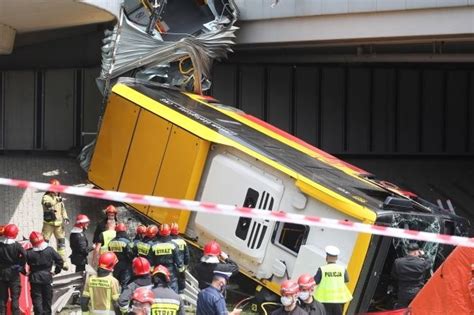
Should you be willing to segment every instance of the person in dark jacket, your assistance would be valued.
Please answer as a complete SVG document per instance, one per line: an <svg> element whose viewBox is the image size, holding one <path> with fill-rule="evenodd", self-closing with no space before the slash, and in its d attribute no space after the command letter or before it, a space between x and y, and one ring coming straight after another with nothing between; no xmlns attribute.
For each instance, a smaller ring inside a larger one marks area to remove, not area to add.
<svg viewBox="0 0 474 315"><path fill-rule="evenodd" d="M316 284L313 276L309 274L302 274L298 279L299 291L298 295L299 301L299 306L304 310L310 315L327 315L323 304L315 300L313 296L314 290Z"/></svg>
<svg viewBox="0 0 474 315"><path fill-rule="evenodd" d="M151 288L152 286L151 272L150 271L151 267L149 262L146 258L142 257L136 257L132 262L133 276L134 274L135 279L125 287L119 297L118 301L118 305L122 314L126 314L129 310L132 297L133 293L136 289L140 287L144 287Z"/></svg>
<svg viewBox="0 0 474 315"><path fill-rule="evenodd" d="M113 274L116 279L118 279L121 286L124 287L130 282L132 274L132 270L131 266L133 258L132 247L131 241L128 237L127 232L127 226L123 223L118 223L115 228L116 233L116 237L110 241L108 246L110 251L115 253L119 261L115 267Z"/></svg>
<svg viewBox="0 0 474 315"><path fill-rule="evenodd" d="M100 243L100 239L99 238L102 232L106 231L108 226L109 226L113 223L116 224L118 220L117 217L118 212L116 208L112 205L109 205L105 210L105 218L100 222L97 225L93 235L93 239L92 243L95 244Z"/></svg>
<svg viewBox="0 0 474 315"><path fill-rule="evenodd" d="M430 260L426 260L420 256L425 255L420 249L417 243L410 243L407 247L407 256L396 259L392 267L391 275L393 279L397 281L398 287L398 297L396 305L396 308L406 308L414 298L418 292L423 286L426 279L430 272L432 264Z"/></svg>
<svg viewBox="0 0 474 315"><path fill-rule="evenodd" d="M154 285L152 291L155 297L154 303L152 304L151 311L152 314L185 315L185 313L183 301L179 294L178 294L173 290L169 287L170 280L170 272L165 266L159 265L154 268L152 275L152 280Z"/></svg>
<svg viewBox="0 0 474 315"><path fill-rule="evenodd" d="M14 224L7 224L4 229L4 237L0 244L0 314L3 315L7 313L7 302L10 293L11 301L11 315L20 315L19 302L19 298L21 289L20 278L20 272L25 273L26 252L20 244L15 241L19 231L17 226Z"/></svg>
<svg viewBox="0 0 474 315"><path fill-rule="evenodd" d="M172 241L178 246L178 252L181 259L183 263L183 271L178 273L178 293L183 293L186 285L186 280L185 275L189 264L190 258L189 250L186 241L179 236L179 227L177 223L172 223L170 227L171 227L171 237Z"/></svg>
<svg viewBox="0 0 474 315"><path fill-rule="evenodd" d="M26 252L26 259L29 266L29 280L31 288L30 292L35 314L52 314L52 302L53 292L52 283L53 279L51 271L54 264L55 266L54 274L58 274L64 266L64 262L61 256L51 247L45 241L41 233L34 231L28 236L33 247Z"/></svg>
<svg viewBox="0 0 474 315"><path fill-rule="evenodd" d="M237 264L229 258L227 254L222 251L220 246L216 241L211 241L204 245L203 256L200 262L195 267L195 272L198 282L199 289L204 289L209 286L212 281L214 274L214 270L218 270L230 273L232 277L233 276L239 273L239 268ZM221 263L219 259L220 258L225 262Z"/></svg>
<svg viewBox="0 0 474 315"><path fill-rule="evenodd" d="M133 248L133 253L134 257L143 257L149 260L150 263L150 254L151 244L155 239L158 232L158 227L155 225L151 225L147 227L145 235L143 239L135 242Z"/></svg>
<svg viewBox="0 0 474 315"><path fill-rule="evenodd" d="M298 300L299 286L297 282L293 280L289 279L282 282L280 287L281 301L282 306L271 313L271 315L308 315L308 313L304 310L298 306Z"/></svg>
<svg viewBox="0 0 474 315"><path fill-rule="evenodd" d="M87 264L87 257L89 253L93 250L93 247L89 245L88 239L85 235L85 231L88 227L90 222L89 218L85 214L80 214L76 217L76 221L70 235L70 245L72 253L70 256L72 265L73 263L76 267L76 272L81 272L85 271L85 267Z"/></svg>
<svg viewBox="0 0 474 315"><path fill-rule="evenodd" d="M134 243L144 240L144 239L146 235L147 228L145 225L141 224L137 226L136 230L136 234L133 240Z"/></svg>
<svg viewBox="0 0 474 315"><path fill-rule="evenodd" d="M229 313L226 307L226 302L224 296L225 287L229 278L231 274L227 272L217 269L213 271L213 277L211 282L209 286L199 292L197 299L196 315L239 315L242 310L240 309L235 309Z"/></svg>

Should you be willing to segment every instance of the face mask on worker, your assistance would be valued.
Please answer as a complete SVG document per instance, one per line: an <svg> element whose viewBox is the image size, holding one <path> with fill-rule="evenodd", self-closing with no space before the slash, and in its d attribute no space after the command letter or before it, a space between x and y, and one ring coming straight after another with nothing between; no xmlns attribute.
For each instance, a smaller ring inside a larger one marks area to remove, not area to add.
<svg viewBox="0 0 474 315"><path fill-rule="evenodd" d="M305 301L309 298L310 294L310 292L308 291L300 291L299 294L299 298L304 301Z"/></svg>
<svg viewBox="0 0 474 315"><path fill-rule="evenodd" d="M289 306L293 304L293 297L289 296L282 296L281 299L281 304L286 307L287 306Z"/></svg>
<svg viewBox="0 0 474 315"><path fill-rule="evenodd" d="M226 283L221 281L220 284L220 291L223 295L226 289Z"/></svg>

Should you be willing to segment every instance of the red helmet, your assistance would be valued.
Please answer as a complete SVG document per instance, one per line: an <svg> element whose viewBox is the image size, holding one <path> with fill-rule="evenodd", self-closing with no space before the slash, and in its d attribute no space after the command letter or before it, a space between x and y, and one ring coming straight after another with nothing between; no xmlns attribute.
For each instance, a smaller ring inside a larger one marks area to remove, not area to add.
<svg viewBox="0 0 474 315"><path fill-rule="evenodd" d="M52 185L61 185L61 182L60 184L59 180L53 178L51 179L50 179L49 183Z"/></svg>
<svg viewBox="0 0 474 315"><path fill-rule="evenodd" d="M9 224L5 226L4 231L4 236L9 239L16 239L17 235L18 235L19 231L18 227L14 224Z"/></svg>
<svg viewBox="0 0 474 315"><path fill-rule="evenodd" d="M146 258L142 257L138 257L133 259L132 264L133 273L137 276L150 274L150 264L148 260Z"/></svg>
<svg viewBox="0 0 474 315"><path fill-rule="evenodd" d="M160 225L159 234L161 236L169 236L171 232L170 226L167 224L162 224Z"/></svg>
<svg viewBox="0 0 474 315"><path fill-rule="evenodd" d="M176 223L172 223L170 226L171 231L171 235L175 235L175 236L179 234L179 225Z"/></svg>
<svg viewBox="0 0 474 315"><path fill-rule="evenodd" d="M152 274L153 276L158 275L163 275L166 282L169 283L170 281L170 274L169 269L162 265L157 265L159 266L155 266L155 267Z"/></svg>
<svg viewBox="0 0 474 315"><path fill-rule="evenodd" d="M115 231L118 232L126 232L127 230L127 226L123 223L118 223L115 227Z"/></svg>
<svg viewBox="0 0 474 315"><path fill-rule="evenodd" d="M145 235L147 230L146 226L142 225L138 225L136 230L136 234L139 235L143 236L144 235Z"/></svg>
<svg viewBox="0 0 474 315"><path fill-rule="evenodd" d="M133 291L132 299L141 303L146 303L153 304L154 300L154 294L150 288L146 287L139 287Z"/></svg>
<svg viewBox="0 0 474 315"><path fill-rule="evenodd" d="M298 284L301 290L308 290L313 289L316 284L313 276L309 274L302 274L298 279Z"/></svg>
<svg viewBox="0 0 474 315"><path fill-rule="evenodd" d="M297 282L293 280L289 279L291 280L286 280L282 282L280 289L280 294L283 296L287 296L297 294L299 291L299 286Z"/></svg>
<svg viewBox="0 0 474 315"><path fill-rule="evenodd" d="M34 231L30 233L29 239L31 243L34 247L36 247L42 244L44 241L43 235L39 232Z"/></svg>
<svg viewBox="0 0 474 315"><path fill-rule="evenodd" d="M105 253L103 253L99 258L99 260L98 267L105 270L109 271L113 271L114 267L118 262L118 259L114 252L107 252Z"/></svg>
<svg viewBox="0 0 474 315"><path fill-rule="evenodd" d="M146 237L151 238L155 237L157 235L158 231L158 227L155 225L151 225L147 227L146 233Z"/></svg>
<svg viewBox="0 0 474 315"><path fill-rule="evenodd" d="M108 214L117 214L118 212L116 208L114 207L116 206L110 205L105 209L105 213Z"/></svg>
<svg viewBox="0 0 474 315"><path fill-rule="evenodd" d="M90 222L90 220L87 215L82 214L78 214L76 217L76 220L75 225L78 227L84 227L84 225Z"/></svg>
<svg viewBox="0 0 474 315"><path fill-rule="evenodd" d="M211 241L206 244L205 245L203 251L203 255L208 256L220 256L221 254L221 248L219 244L215 241Z"/></svg>

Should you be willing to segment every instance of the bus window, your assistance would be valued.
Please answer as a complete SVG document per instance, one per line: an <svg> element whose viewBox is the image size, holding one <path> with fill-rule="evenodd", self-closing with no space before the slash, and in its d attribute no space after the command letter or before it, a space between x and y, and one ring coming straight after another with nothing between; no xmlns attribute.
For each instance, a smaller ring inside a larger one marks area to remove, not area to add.
<svg viewBox="0 0 474 315"><path fill-rule="evenodd" d="M305 244L309 231L309 227L304 225L295 224L289 223L277 223L274 233L272 237L272 243L277 246L291 253L296 256L298 253L301 246Z"/></svg>

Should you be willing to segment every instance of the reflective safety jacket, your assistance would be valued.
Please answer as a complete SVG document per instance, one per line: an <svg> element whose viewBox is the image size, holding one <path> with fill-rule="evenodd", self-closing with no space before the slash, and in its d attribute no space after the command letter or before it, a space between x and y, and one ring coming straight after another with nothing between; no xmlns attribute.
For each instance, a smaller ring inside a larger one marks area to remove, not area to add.
<svg viewBox="0 0 474 315"><path fill-rule="evenodd" d="M182 259L180 258L178 246L168 238L164 238L151 243L150 258L150 262L153 267L158 265L162 265L168 268L168 269L172 275L176 275L176 272L184 272L184 267Z"/></svg>
<svg viewBox="0 0 474 315"><path fill-rule="evenodd" d="M119 263L126 263L131 264L132 259L133 261L133 256L131 242L128 238L125 237L126 232L121 232L117 233L116 237L111 240L108 245L108 250L115 253L119 261Z"/></svg>
<svg viewBox="0 0 474 315"><path fill-rule="evenodd" d="M151 245L149 241L145 240L141 240L134 243L133 248L133 253L134 257L143 257L148 259L149 260L150 260L150 256L149 258L150 253Z"/></svg>
<svg viewBox="0 0 474 315"><path fill-rule="evenodd" d="M318 301L322 303L345 303L352 300L352 296L346 285L345 280L345 276L346 270L344 266L333 263L331 263L320 267L321 271L321 280L317 286L314 294L314 298Z"/></svg>
<svg viewBox="0 0 474 315"><path fill-rule="evenodd" d="M172 238L172 242L173 242L178 246L178 250L179 254L184 266L186 267L189 265L189 261L190 257L189 250L186 241L178 236Z"/></svg>
<svg viewBox="0 0 474 315"><path fill-rule="evenodd" d="M108 276L100 277L92 275L88 278L85 284L83 293L83 297L89 298L89 306L90 314L114 314L114 309L113 302L118 300L120 293L120 288L118 280L114 278L111 274L106 275Z"/></svg>
<svg viewBox="0 0 474 315"><path fill-rule="evenodd" d="M182 298L176 293L171 289L167 287L157 286L152 289L154 294L155 298L154 302L151 307L151 314L179 315L185 315L184 306Z"/></svg>
<svg viewBox="0 0 474 315"><path fill-rule="evenodd" d="M43 208L43 215L44 223L55 226L62 226L64 219L69 219L63 202L61 197L52 192L48 192L43 195L41 203Z"/></svg>
<svg viewBox="0 0 474 315"><path fill-rule="evenodd" d="M109 245L110 241L116 237L116 231L114 230L107 230L103 232L102 232L99 238L99 242L101 245L100 250L100 254L102 254L109 251Z"/></svg>

